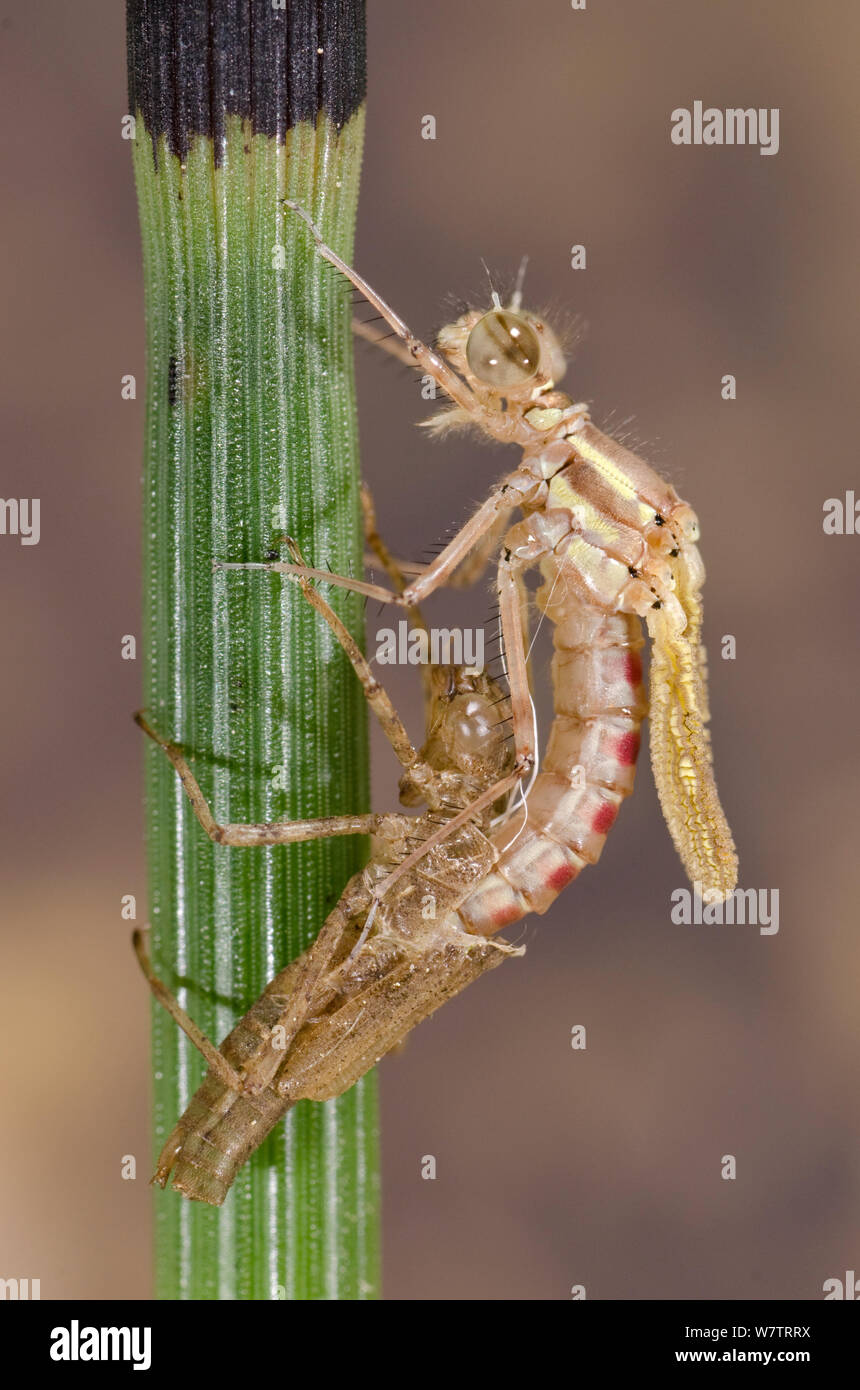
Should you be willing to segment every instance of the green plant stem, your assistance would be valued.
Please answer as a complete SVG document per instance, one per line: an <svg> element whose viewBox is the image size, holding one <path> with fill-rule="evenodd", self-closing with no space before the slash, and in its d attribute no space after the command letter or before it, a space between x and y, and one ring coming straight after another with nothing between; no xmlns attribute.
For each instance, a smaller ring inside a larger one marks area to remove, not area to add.
<svg viewBox="0 0 860 1390"><path fill-rule="evenodd" d="M367 804L366 719L360 688L338 645L289 580L266 572L212 571L212 560L260 561L289 533L312 561L342 572L361 572L357 450L348 297L312 250L306 228L281 205L285 195L310 208L331 244L350 257L362 144L363 107L339 122L325 110L295 122L256 119L257 88L243 111L215 110L212 130L177 131L168 118L172 88L148 103L165 56L153 15L173 7L153 1L129 6L131 85L137 126L134 155L143 244L147 330L147 387L145 461L145 703L155 727L183 747L219 821L303 818L363 810ZM157 1296L186 1299L357 1299L375 1296L378 1279L376 1081L370 1075L337 1101L297 1106L241 1172L222 1209L191 1203L174 1191L156 1192ZM148 745L146 771L153 963L207 1035L220 1042L273 974L311 941L365 850L356 838L269 849L231 849L213 845L199 826L163 753ZM153 1006L154 1138L158 1150L204 1074L202 1060L164 1012ZM361 601L338 590L330 598L354 634L361 634ZM224 72L210 94L210 108L230 86L230 42L219 51ZM325 16L329 0L304 0L291 8ZM226 6L193 2L188 10L216 17ZM170 63L194 62L186 47L172 48ZM294 61L318 61L306 44ZM174 115L182 120L180 72Z"/></svg>

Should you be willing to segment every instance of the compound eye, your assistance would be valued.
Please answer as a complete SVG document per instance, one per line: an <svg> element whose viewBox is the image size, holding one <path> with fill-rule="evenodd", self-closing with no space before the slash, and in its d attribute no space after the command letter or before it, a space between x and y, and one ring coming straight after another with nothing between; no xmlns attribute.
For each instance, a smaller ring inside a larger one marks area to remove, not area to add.
<svg viewBox="0 0 860 1390"><path fill-rule="evenodd" d="M539 365L540 347L537 336L523 316L505 310L492 310L483 316L471 331L467 340L466 355L470 370L481 381L501 390L525 385L536 373Z"/></svg>

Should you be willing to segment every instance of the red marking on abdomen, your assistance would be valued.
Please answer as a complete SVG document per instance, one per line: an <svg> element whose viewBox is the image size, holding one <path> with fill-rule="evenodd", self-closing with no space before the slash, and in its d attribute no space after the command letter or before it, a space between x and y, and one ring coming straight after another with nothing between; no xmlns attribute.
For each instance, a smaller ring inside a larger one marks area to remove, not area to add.
<svg viewBox="0 0 860 1390"><path fill-rule="evenodd" d="M549 874L546 880L547 887L555 891L559 892L563 889L578 876L579 868L575 865L561 865Z"/></svg>
<svg viewBox="0 0 860 1390"><path fill-rule="evenodd" d="M498 909L492 913L492 921L495 928L500 929L506 926L511 925L521 920L524 914L519 902L516 900L506 907Z"/></svg>
<svg viewBox="0 0 860 1390"><path fill-rule="evenodd" d="M642 675L642 663L638 652L628 650L625 655L624 664L625 676L631 686L634 687L641 683Z"/></svg>
<svg viewBox="0 0 860 1390"><path fill-rule="evenodd" d="M636 732L629 732L622 735L616 744L615 755L619 763L626 766L631 766L636 763L640 745L640 735Z"/></svg>
<svg viewBox="0 0 860 1390"><path fill-rule="evenodd" d="M593 833L605 835L616 819L618 807L609 802L605 802L599 809L595 815L592 824Z"/></svg>

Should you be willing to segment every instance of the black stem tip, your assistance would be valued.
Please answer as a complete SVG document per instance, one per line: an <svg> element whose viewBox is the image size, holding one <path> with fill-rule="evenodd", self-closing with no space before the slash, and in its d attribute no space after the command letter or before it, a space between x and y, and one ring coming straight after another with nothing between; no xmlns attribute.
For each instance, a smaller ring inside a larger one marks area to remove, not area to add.
<svg viewBox="0 0 860 1390"><path fill-rule="evenodd" d="M363 103L366 89L366 29L365 0L283 0L283 8L274 8L271 0L127 0L129 113L141 115L157 156L157 139L166 135L170 152L183 159L195 135L213 138L216 164L222 157L227 115L237 115L250 122L253 132L283 139L298 122L314 122L322 111L339 131Z"/></svg>

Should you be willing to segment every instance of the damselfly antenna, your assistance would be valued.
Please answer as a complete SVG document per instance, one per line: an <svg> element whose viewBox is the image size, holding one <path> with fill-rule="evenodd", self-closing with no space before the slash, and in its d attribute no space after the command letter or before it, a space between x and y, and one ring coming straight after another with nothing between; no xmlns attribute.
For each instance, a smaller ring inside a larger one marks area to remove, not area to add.
<svg viewBox="0 0 860 1390"><path fill-rule="evenodd" d="M528 254L525 254L521 260L518 272L514 291L510 299L509 308L513 311L519 311L522 304L522 297L524 281L529 259Z"/></svg>
<svg viewBox="0 0 860 1390"><path fill-rule="evenodd" d="M499 311L502 307L499 292L494 288L491 274L488 266L485 260L481 257L481 262L486 274L490 291L490 296L493 307Z"/></svg>

